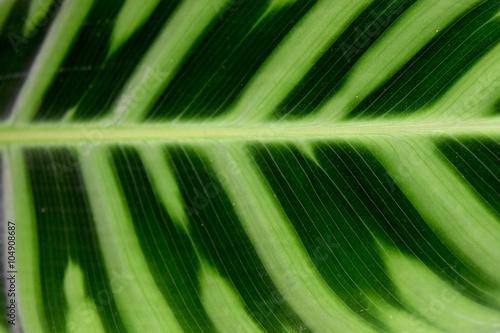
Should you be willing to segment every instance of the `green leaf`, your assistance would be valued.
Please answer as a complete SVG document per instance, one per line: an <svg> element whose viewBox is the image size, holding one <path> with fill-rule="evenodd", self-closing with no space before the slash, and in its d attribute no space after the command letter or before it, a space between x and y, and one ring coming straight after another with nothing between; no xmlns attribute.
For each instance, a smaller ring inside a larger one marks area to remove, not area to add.
<svg viewBox="0 0 500 333"><path fill-rule="evenodd" d="M62 1L0 1L0 215L2 219L2 254L4 318L0 321L0 332L392 332L498 332L500 328L500 31L500 3L496 0L288 0Z"/></svg>

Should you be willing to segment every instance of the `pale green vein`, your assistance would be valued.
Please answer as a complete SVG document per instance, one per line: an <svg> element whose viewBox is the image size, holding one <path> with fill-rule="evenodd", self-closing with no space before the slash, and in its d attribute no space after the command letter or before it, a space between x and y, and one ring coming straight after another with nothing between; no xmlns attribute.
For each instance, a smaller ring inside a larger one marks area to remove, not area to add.
<svg viewBox="0 0 500 333"><path fill-rule="evenodd" d="M207 145L202 148L213 161L214 168L229 198L234 204L234 208L243 226L271 277L287 301L307 325L311 331L324 332L371 332L375 330L354 314L331 290L316 270L297 236L295 231L279 206L270 189L252 161L245 152L243 146L227 144L222 148Z"/></svg>
<svg viewBox="0 0 500 333"><path fill-rule="evenodd" d="M164 299L151 274L134 230L133 222L129 213L121 190L114 173L111 169L108 150L96 148L89 154L80 156L82 171L96 225L99 243L102 250L109 276L122 276L121 281L111 285L115 300L125 326L133 332L182 332L181 328L177 322L173 313Z"/></svg>
<svg viewBox="0 0 500 333"><path fill-rule="evenodd" d="M95 0L73 0L69 1L64 1L57 16L51 26L40 50L30 70L26 81L17 97L12 113L11 120L16 123L25 123L30 121L35 115L43 100L44 95L54 78L60 65L74 42L84 20L91 8Z"/></svg>
<svg viewBox="0 0 500 333"><path fill-rule="evenodd" d="M187 53L222 8L228 0L199 1L195 0L184 0L175 11L153 44L143 58L125 87L113 111L113 117L124 122L134 122L141 121L168 84L172 80L178 69L185 59Z"/></svg>
<svg viewBox="0 0 500 333"><path fill-rule="evenodd" d="M385 261L392 280L405 304L424 317L430 322L448 332L460 333L481 332L498 332L500 328L500 312L477 303L462 294L442 280L420 262L406 257L400 253L393 251L386 254ZM424 331L427 332L427 326Z"/></svg>
<svg viewBox="0 0 500 333"><path fill-rule="evenodd" d="M441 156L433 144L422 138L388 138L373 141L372 150L376 155L403 192L427 223L446 244L458 255L467 261L471 268L478 267L488 275L492 282L500 287L500 280L498 276L500 269L500 223L494 214L477 195L468 183L455 172L452 165Z"/></svg>
<svg viewBox="0 0 500 333"><path fill-rule="evenodd" d="M365 7L370 4L371 0L354 1L346 0L332 2L331 0L322 0L316 4L297 24L260 69L256 75L250 82L240 98L228 116L228 120L257 121L262 120L269 116L278 105L295 86L328 48L332 41L340 35L352 20L356 18Z"/></svg>
<svg viewBox="0 0 500 333"><path fill-rule="evenodd" d="M120 10L120 11L116 18L110 42L110 47L108 52L108 56L115 52L120 46L134 34L139 27L145 23L161 0L143 0L139 1L135 0L127 0Z"/></svg>
<svg viewBox="0 0 500 333"><path fill-rule="evenodd" d="M25 37L29 36L32 32L36 31L38 26L45 24L44 19L47 20L46 16L50 7L54 0L32 0L29 7L28 15L26 19L23 33Z"/></svg>
<svg viewBox="0 0 500 333"><path fill-rule="evenodd" d="M327 139L340 139L348 137L369 138L390 135L398 136L405 135L420 135L429 137L452 136L480 137L485 136L500 139L500 117L494 117L460 122L422 122L398 120L371 121L367 122L359 121L332 123L312 123L304 121L292 122L266 123L242 125L229 124L225 122L206 122L202 124L196 122L125 125L119 125L111 128L102 126L98 124L47 124L0 126L0 143L20 143L32 146L47 144L99 144L107 142L153 141L159 140L169 142L219 140L256 141L287 141Z"/></svg>
<svg viewBox="0 0 500 333"><path fill-rule="evenodd" d="M64 278L64 290L67 303L66 328L68 332L82 331L96 333L104 333L105 331L102 326L95 304L92 300L88 298L85 292L85 287L86 285L84 275L79 265L75 263L70 259Z"/></svg>
<svg viewBox="0 0 500 333"><path fill-rule="evenodd" d="M389 79L396 72L408 62L426 44L440 33L439 29L444 28L463 13L482 0L460 1L445 0L441 1L429 0L419 0L399 18L387 32L377 40L371 48L363 55L350 72L346 83L338 93L319 110L317 114L312 115L312 119L322 120L329 119L341 119L358 103L366 97L374 90Z"/></svg>
<svg viewBox="0 0 500 333"><path fill-rule="evenodd" d="M44 311L44 302L41 290L41 279L39 263L39 251L36 218L32 192L29 177L23 152L20 147L15 146L10 148L5 165L5 205L7 221L13 221L16 225L16 251L17 285L16 302L18 306L17 319L17 325L23 326L24 332L43 333L48 326L46 322Z"/></svg>
<svg viewBox="0 0 500 333"><path fill-rule="evenodd" d="M3 26L5 23L9 15L11 10L16 2L16 0L0 0L0 31L2 31Z"/></svg>

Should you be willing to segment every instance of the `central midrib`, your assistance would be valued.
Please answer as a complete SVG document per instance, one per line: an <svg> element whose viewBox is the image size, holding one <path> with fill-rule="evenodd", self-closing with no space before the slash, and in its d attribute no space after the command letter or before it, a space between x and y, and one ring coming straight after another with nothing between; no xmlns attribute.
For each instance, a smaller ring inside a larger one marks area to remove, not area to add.
<svg viewBox="0 0 500 333"><path fill-rule="evenodd" d="M65 124L14 125L0 127L0 143L18 143L35 145L44 143L66 144L84 141L97 142L150 141L235 140L253 141L264 140L268 141L290 139L322 139L357 136L404 135L416 134L433 136L440 135L486 135L496 137L500 135L500 119L495 119L476 121L439 123L377 122L347 122L340 124L309 124L297 122L293 123L277 123L255 124L247 126L221 123L189 124L165 124L117 125L111 126L96 124L69 125Z"/></svg>

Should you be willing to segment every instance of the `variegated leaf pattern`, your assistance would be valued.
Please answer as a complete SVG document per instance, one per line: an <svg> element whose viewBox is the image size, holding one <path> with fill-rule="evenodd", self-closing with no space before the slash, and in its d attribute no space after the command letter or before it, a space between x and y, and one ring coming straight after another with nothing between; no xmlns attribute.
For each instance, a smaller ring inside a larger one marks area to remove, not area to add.
<svg viewBox="0 0 500 333"><path fill-rule="evenodd" d="M500 1L496 0L5 0L0 1L0 190L2 225L2 303L6 309L12 297L16 305L15 326L3 315L0 332L401 332L500 332L500 45ZM8 292L8 220L16 224L16 279L14 299Z"/></svg>

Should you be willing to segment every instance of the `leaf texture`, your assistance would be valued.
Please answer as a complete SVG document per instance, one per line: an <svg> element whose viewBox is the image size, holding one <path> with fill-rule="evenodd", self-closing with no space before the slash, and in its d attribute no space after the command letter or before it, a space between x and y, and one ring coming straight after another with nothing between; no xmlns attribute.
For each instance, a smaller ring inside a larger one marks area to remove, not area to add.
<svg viewBox="0 0 500 333"><path fill-rule="evenodd" d="M9 220L16 224L16 296L9 294L9 280L3 279L0 300L6 307L14 298L16 306L15 326L3 315L0 332L442 332L500 332L500 62L499 0L168 0L25 0L0 2L0 201L3 275L9 276Z"/></svg>

